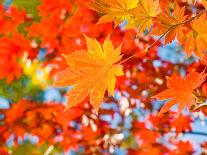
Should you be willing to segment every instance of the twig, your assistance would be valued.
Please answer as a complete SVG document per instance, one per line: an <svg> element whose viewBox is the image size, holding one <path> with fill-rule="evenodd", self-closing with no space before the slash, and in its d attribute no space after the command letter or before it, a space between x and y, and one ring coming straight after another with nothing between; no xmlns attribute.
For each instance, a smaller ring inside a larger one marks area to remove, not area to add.
<svg viewBox="0 0 207 155"><path fill-rule="evenodd" d="M186 132L185 134L200 135L203 136L207 136L207 133L201 132L193 131L191 132Z"/></svg>
<svg viewBox="0 0 207 155"><path fill-rule="evenodd" d="M173 25L170 26L172 27L169 27L167 31L163 34L156 40L147 48L142 52L133 54L133 55L127 58L119 63L120 64L124 63L133 58L136 56L140 55L141 54L147 53L151 48L155 46L157 42L158 42L166 35L174 28L178 26L186 24L193 21L193 20L197 18L203 14L207 12L207 10L203 11L195 16L183 22Z"/></svg>

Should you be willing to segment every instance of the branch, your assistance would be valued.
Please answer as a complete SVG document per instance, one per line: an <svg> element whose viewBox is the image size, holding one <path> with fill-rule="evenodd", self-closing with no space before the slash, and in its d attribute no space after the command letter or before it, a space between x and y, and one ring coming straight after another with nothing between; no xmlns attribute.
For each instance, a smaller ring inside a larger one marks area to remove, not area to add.
<svg viewBox="0 0 207 155"><path fill-rule="evenodd" d="M182 133L185 135L185 134L198 135L203 136L207 136L207 133L203 132L195 131L190 131L186 132L179 132ZM160 134L160 132L165 133L178 133L175 131L170 131L158 130L155 129L151 131L159 132Z"/></svg>
<svg viewBox="0 0 207 155"><path fill-rule="evenodd" d="M166 35L174 28L178 26L186 24L191 22L195 19L199 17L203 14L207 12L207 10L203 11L195 16L183 22L173 25L170 26L172 27L169 27L167 31L163 34L156 40L147 48L142 52L133 54L133 55L127 58L119 63L120 64L124 63L133 58L136 56L141 55L139 54L147 53L151 48L155 46L157 42L158 42Z"/></svg>
<svg viewBox="0 0 207 155"><path fill-rule="evenodd" d="M181 133L185 135L188 134L194 135L207 136L207 133L203 132L195 131L191 131L183 132L185 131L178 132L170 130L156 129L155 128L151 129L147 128L146 130L147 130L159 133L162 135L170 133L176 134L177 133L181 134L179 133ZM139 128L133 127L129 129L125 129L124 127L124 130L132 130L133 131L142 130L142 128Z"/></svg>
<svg viewBox="0 0 207 155"><path fill-rule="evenodd" d="M185 134L200 135L203 136L207 136L207 133L200 132L194 131L190 131L192 132L186 132Z"/></svg>

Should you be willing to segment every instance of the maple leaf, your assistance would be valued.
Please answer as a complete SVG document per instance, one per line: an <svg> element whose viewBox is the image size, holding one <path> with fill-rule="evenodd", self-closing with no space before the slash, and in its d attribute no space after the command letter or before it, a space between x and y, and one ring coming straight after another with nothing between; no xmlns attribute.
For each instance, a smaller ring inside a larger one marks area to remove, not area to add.
<svg viewBox="0 0 207 155"><path fill-rule="evenodd" d="M181 140L179 141L174 144L176 148L172 150L171 151L169 154L170 155L182 155L189 154L193 154L194 150L193 146L190 141L183 141Z"/></svg>
<svg viewBox="0 0 207 155"><path fill-rule="evenodd" d="M108 92L112 95L114 95L114 90L116 78L114 77L123 75L122 67L118 64L114 64L122 58L121 51L121 46L114 48L114 47L108 36L104 42L102 47L97 40L89 38L85 35L88 52L84 51L78 51L74 53L64 56L69 66L68 68L61 72L57 73L57 79L55 83L56 86L65 86L72 85L73 87L67 94L67 98L68 108L72 107L81 102L89 95L90 97L90 102L98 113L99 105L103 98L106 90L108 87Z"/></svg>
<svg viewBox="0 0 207 155"><path fill-rule="evenodd" d="M90 0L89 4L88 5L90 8L94 10L104 14L99 20L98 23L99 24L110 22L114 20L115 20L115 27L116 27L122 22L125 20L132 20L133 15L130 12L130 10L135 8L137 5L139 1L140 0L102 0L98 1L94 0Z"/></svg>
<svg viewBox="0 0 207 155"><path fill-rule="evenodd" d="M171 77L167 77L167 87L169 88L160 93L155 96L154 97L154 98L163 100L170 99L169 101L164 104L159 113L160 114L164 113L170 109L173 105L178 104L178 113L179 115L186 106L187 106L189 110L191 106L196 103L197 98L193 93L193 91L197 88L205 81L206 75L207 74L202 73L192 72L188 74L186 78L182 78L182 77L176 75Z"/></svg>
<svg viewBox="0 0 207 155"><path fill-rule="evenodd" d="M200 58L203 58L204 54L204 52L207 48L207 28L206 30L207 24L206 15L204 14L198 18L194 20L193 21L191 24L192 29L184 36L184 42L183 40L186 53L188 57L192 55L193 52L196 53L194 54Z"/></svg>
<svg viewBox="0 0 207 155"><path fill-rule="evenodd" d="M180 133L184 133L190 131L192 131L192 127L191 124L193 120L191 116L187 115L183 115L181 114L170 124L172 129L173 127L176 131L176 136L180 135L178 134Z"/></svg>
<svg viewBox="0 0 207 155"><path fill-rule="evenodd" d="M134 15L135 19L132 21L130 21L135 23L129 25L137 25L133 27L137 27L140 32L144 31L146 29L150 29L153 23L153 18L154 18L160 13L159 0L140 0L138 6L130 11L130 13Z"/></svg>
<svg viewBox="0 0 207 155"><path fill-rule="evenodd" d="M171 42L175 39L176 35L178 40L182 40L183 34L184 36L183 32L185 29L185 28L182 23L186 20L185 11L185 7L182 7L182 8L176 3L175 2L175 7L173 13L170 13L170 10L165 10L158 16L156 21L156 25L153 30L152 34L157 35L161 35L168 31L170 28L170 31L166 34L165 39L165 44L167 44Z"/></svg>

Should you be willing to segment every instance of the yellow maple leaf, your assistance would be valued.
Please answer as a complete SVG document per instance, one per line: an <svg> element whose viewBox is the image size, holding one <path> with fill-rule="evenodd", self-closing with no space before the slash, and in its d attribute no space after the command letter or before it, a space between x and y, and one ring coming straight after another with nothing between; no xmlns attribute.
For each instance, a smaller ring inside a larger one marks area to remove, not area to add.
<svg viewBox="0 0 207 155"><path fill-rule="evenodd" d="M153 23L153 18L155 18L160 13L159 0L140 0L138 6L130 11L131 14L133 14L135 19L131 22L134 22L134 24L128 24L131 25L135 25L131 27L137 27L140 32L144 31L146 29L150 29Z"/></svg>
<svg viewBox="0 0 207 155"><path fill-rule="evenodd" d="M100 104L104 96L106 89L108 89L108 92L112 95L114 95L114 90L115 86L116 76L120 76L124 74L121 67L119 64L115 64L122 58L121 51L121 46L114 48L112 43L108 36L101 47L100 43L96 40L90 38L85 35L87 47L87 51L78 51L74 53L64 56L69 66L67 69L58 73L56 80L54 84L56 86L74 86L67 94L67 108L74 106L81 102L88 96L90 97L90 101L91 105L95 108L96 112L98 112Z"/></svg>
<svg viewBox="0 0 207 155"><path fill-rule="evenodd" d="M90 8L94 10L104 14L103 16L99 18L98 24L106 23L115 20L115 27L119 25L121 23L126 20L131 21L129 20L133 20L133 16L130 12L130 10L136 8L139 1L140 0L98 0L100 1L94 0L90 0L90 3L87 4Z"/></svg>

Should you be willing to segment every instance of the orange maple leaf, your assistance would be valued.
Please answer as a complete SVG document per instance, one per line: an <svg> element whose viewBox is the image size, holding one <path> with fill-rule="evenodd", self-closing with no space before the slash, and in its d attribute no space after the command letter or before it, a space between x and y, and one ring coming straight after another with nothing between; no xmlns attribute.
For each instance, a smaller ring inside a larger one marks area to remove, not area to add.
<svg viewBox="0 0 207 155"><path fill-rule="evenodd" d="M170 13L170 9L166 10L168 9L163 10L161 14L157 17L156 24L152 33L152 34L157 35L161 35L168 31L170 28L170 31L166 34L165 39L165 44L167 44L173 41L175 38L176 36L179 41L182 40L183 34L184 36L183 32L185 29L184 25L182 24L180 24L186 20L185 12L185 8L183 7L181 8L176 2L175 5L174 10L172 14Z"/></svg>
<svg viewBox="0 0 207 155"><path fill-rule="evenodd" d="M198 18L194 20L193 21L191 24L192 30L187 33L184 37L183 43L188 57L194 52L199 58L203 58L204 54L204 51L207 50L207 28L206 30L207 25L206 14L203 14Z"/></svg>
<svg viewBox="0 0 207 155"><path fill-rule="evenodd" d="M173 105L178 104L178 113L179 115L186 106L189 110L191 106L196 103L197 99L193 92L196 89L205 81L206 75L207 74L202 73L192 72L188 74L186 78L181 78L183 77L177 76L167 77L167 87L169 88L160 93L155 96L154 97L154 98L163 100L170 99L169 101L164 104L159 113L160 114L164 113L170 109Z"/></svg>
<svg viewBox="0 0 207 155"><path fill-rule="evenodd" d="M73 87L67 94L67 108L74 106L81 102L88 96L90 96L90 102L98 113L99 106L104 96L106 90L108 87L108 92L112 95L114 95L114 90L116 78L114 77L123 75L122 69L120 65L115 63L119 61L122 57L121 52L121 45L115 49L111 41L108 36L102 47L97 40L86 37L87 51L78 51L74 53L64 56L69 66L68 68L63 71L58 73L55 83L56 86L65 86L72 85Z"/></svg>

